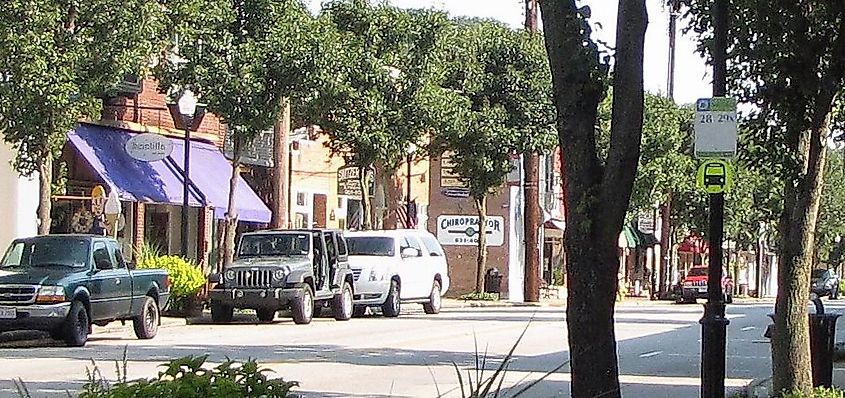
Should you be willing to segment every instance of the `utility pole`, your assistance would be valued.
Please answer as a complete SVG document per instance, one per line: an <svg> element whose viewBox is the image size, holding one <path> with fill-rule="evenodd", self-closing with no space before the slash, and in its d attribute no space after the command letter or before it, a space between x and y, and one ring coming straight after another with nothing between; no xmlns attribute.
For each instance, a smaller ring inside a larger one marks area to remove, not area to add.
<svg viewBox="0 0 845 398"><path fill-rule="evenodd" d="M290 115L291 111L289 98L283 98L282 103L282 113L280 119L275 125L274 138L274 159L272 177L273 198L272 211L271 228L279 229L288 227L289 205L289 184L290 180L289 175L289 164L290 152L288 143L288 139L290 132Z"/></svg>
<svg viewBox="0 0 845 398"><path fill-rule="evenodd" d="M660 207L661 229L660 243L661 251L659 260L659 271L658 296L662 298L667 295L672 273L670 272L672 247L671 236L671 213L673 192L670 188L666 194L666 198ZM669 7L670 14L669 27L669 47L667 81L667 94L670 99L674 101L675 65L676 63L676 45L677 19L680 13L680 0L672 0Z"/></svg>
<svg viewBox="0 0 845 398"><path fill-rule="evenodd" d="M705 306L704 317L700 320L702 331L701 398L725 398L726 335L729 322L725 317L725 306L721 283L722 279L722 245L724 221L724 193L709 193L709 247L708 300ZM713 97L726 97L728 11L728 0L714 0L712 12L712 24L714 31L714 37L712 50L713 64Z"/></svg>
<svg viewBox="0 0 845 398"><path fill-rule="evenodd" d="M524 182L523 192L525 205L524 210L525 260L524 302L539 302L539 272L540 268L539 237L539 229L541 225L541 219L539 199L539 154L533 152L523 154ZM530 32L538 32L538 11L539 5L538 0L525 0L525 28Z"/></svg>

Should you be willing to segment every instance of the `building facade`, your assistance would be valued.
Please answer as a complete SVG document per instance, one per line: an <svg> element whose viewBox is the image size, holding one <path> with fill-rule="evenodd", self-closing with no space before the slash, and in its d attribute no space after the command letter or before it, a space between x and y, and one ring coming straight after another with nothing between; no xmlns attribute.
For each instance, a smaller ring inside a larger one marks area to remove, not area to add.
<svg viewBox="0 0 845 398"><path fill-rule="evenodd" d="M0 141L0 214L4 218L3 228L0 228L0 245L3 251L14 238L33 236L37 234L37 209L39 201L39 182L36 174L31 177L23 177L12 168L11 164L15 157L14 150L4 142Z"/></svg>

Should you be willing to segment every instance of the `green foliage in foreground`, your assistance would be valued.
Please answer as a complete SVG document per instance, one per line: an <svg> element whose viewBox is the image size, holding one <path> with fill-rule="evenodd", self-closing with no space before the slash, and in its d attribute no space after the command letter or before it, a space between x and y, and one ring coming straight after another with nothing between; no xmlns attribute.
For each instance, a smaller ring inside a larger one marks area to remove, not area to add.
<svg viewBox="0 0 845 398"><path fill-rule="evenodd" d="M845 398L845 392L842 390L834 388L829 389L820 387L814 390L810 396L800 392L796 392L784 393L780 398Z"/></svg>
<svg viewBox="0 0 845 398"><path fill-rule="evenodd" d="M494 293L478 292L474 292L472 293L468 293L460 296L459 299L466 301L499 301L499 295Z"/></svg>
<svg viewBox="0 0 845 398"><path fill-rule="evenodd" d="M219 398L255 397L282 398L295 396L289 392L293 387L297 387L299 383L280 379L270 379L267 375L271 370L260 368L255 361L249 360L240 365L230 360L213 368L204 366L207 356L179 358L161 366L167 368L156 378L127 381L125 377L125 367L123 373L123 379L112 385L104 380L96 366L93 371L89 371L89 381L83 388L79 398L142 398L165 397L196 398Z"/></svg>

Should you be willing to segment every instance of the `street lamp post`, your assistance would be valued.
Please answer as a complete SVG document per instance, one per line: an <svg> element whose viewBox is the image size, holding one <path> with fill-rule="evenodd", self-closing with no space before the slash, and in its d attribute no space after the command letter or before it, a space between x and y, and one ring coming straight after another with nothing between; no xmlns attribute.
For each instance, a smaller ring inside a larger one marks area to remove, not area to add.
<svg viewBox="0 0 845 398"><path fill-rule="evenodd" d="M181 213L181 254L184 258L188 257L189 212L190 178L190 174L191 132L197 130L201 123L205 113L204 106L199 104L196 98L190 90L182 90L176 103L169 103L168 108L174 121L176 128L184 131L183 192L183 197Z"/></svg>
<svg viewBox="0 0 845 398"><path fill-rule="evenodd" d="M406 185L406 209L407 223L406 227L410 227L411 223L411 213L412 209L411 196L412 170L412 166L413 156L417 149L417 147L414 143L410 143L406 151L407 155L406 162L407 166Z"/></svg>

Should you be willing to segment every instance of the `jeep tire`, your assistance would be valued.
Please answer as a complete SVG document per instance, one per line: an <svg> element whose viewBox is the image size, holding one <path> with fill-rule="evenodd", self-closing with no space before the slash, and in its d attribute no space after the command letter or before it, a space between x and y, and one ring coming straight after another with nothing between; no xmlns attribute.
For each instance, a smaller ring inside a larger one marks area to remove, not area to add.
<svg viewBox="0 0 845 398"><path fill-rule="evenodd" d="M355 305L353 308L353 317L358 318L363 317L366 315L368 306L359 305Z"/></svg>
<svg viewBox="0 0 845 398"><path fill-rule="evenodd" d="M233 313L234 309L233 306L213 301L212 300L211 307L211 311L212 321L215 323L227 323L232 322L233 318Z"/></svg>
<svg viewBox="0 0 845 398"><path fill-rule="evenodd" d="M346 321L352 318L353 314L353 292L352 287L348 282L344 282L340 292L333 298L332 307L335 320L342 321Z"/></svg>
<svg viewBox="0 0 845 398"><path fill-rule="evenodd" d="M315 303L311 287L307 284L300 284L296 286L301 290L301 296L293 300L291 304L292 317L296 324L309 324L313 317Z"/></svg>
<svg viewBox="0 0 845 398"><path fill-rule="evenodd" d="M260 308L256 310L256 314L260 322L268 323L273 321L275 317L276 313L276 309L272 308Z"/></svg>

